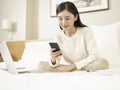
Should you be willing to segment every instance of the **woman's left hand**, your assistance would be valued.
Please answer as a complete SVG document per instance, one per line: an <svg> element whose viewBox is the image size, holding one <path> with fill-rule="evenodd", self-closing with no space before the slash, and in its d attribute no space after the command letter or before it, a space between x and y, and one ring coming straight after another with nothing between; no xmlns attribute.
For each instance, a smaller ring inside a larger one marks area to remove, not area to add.
<svg viewBox="0 0 120 90"><path fill-rule="evenodd" d="M55 72L69 72L75 70L76 68L75 64L71 64L71 65L60 66L55 69Z"/></svg>

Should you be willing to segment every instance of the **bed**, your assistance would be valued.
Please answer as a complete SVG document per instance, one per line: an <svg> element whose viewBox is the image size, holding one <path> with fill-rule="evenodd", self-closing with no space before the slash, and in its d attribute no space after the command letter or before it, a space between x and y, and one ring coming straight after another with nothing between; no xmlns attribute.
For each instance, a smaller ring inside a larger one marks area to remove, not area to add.
<svg viewBox="0 0 120 90"><path fill-rule="evenodd" d="M107 25L89 25L92 30L93 30L95 37L96 41L98 45L99 52L101 57L106 58L109 62L110 64L108 69L106 70L93 71L89 72L85 71L77 71L71 72L55 73L51 72L41 73L30 73L18 74L14 75L2 69L4 67L5 69L5 65L4 62L1 62L0 65L0 90L120 90L120 22L115 22L115 23ZM24 66L31 69L37 69L37 66L40 61L47 61L49 62L50 55L49 54L49 50L50 48L48 44L48 43L53 40L51 39L47 40L39 40L27 41L23 41L18 44L12 45L13 46L15 47L17 45L23 49L17 49L17 54L12 55L14 59L16 57L18 57L13 55L19 55L19 57L15 60L18 62L15 62L16 66L20 67ZM12 47L11 48L8 44L10 51L12 51ZM14 44L13 42L17 42L15 41L11 42ZM13 54L12 52L10 53Z"/></svg>

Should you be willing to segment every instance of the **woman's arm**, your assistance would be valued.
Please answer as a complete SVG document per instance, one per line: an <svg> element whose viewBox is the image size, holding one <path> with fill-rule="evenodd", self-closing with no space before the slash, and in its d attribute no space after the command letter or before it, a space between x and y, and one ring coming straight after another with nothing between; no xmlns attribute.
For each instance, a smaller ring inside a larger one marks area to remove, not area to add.
<svg viewBox="0 0 120 90"><path fill-rule="evenodd" d="M85 39L86 49L88 53L88 56L82 60L80 60L80 61L75 63L76 66L78 70L79 70L87 65L95 60L97 60L99 58L97 46L95 40L94 35L91 29L87 28L89 29L85 31Z"/></svg>
<svg viewBox="0 0 120 90"><path fill-rule="evenodd" d="M55 72L68 72L76 70L76 65L74 64L69 64L71 65L66 65L60 66L55 69Z"/></svg>
<svg viewBox="0 0 120 90"><path fill-rule="evenodd" d="M53 66L57 66L59 63L60 58L62 54L62 52L60 51L56 51L54 52L55 49L54 48L50 50L51 56L51 65Z"/></svg>

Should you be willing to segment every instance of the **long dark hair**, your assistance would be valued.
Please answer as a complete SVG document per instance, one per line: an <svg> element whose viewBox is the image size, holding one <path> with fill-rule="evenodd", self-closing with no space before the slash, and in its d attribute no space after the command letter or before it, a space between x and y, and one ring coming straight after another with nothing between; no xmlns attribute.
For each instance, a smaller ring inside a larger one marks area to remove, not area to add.
<svg viewBox="0 0 120 90"><path fill-rule="evenodd" d="M69 11L70 12L75 16L79 15L78 16L77 21L74 22L74 26L77 27L85 27L87 26L83 24L80 19L79 13L75 5L74 4L74 3L67 1L65 2L63 2L58 5L56 11L56 15L57 15L61 12L65 10Z"/></svg>

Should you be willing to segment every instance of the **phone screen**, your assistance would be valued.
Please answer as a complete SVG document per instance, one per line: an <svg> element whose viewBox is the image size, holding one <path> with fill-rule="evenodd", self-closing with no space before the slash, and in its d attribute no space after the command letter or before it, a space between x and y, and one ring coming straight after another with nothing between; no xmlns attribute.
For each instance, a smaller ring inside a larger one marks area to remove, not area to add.
<svg viewBox="0 0 120 90"><path fill-rule="evenodd" d="M51 48L55 48L54 52L57 51L61 50L60 49L58 44L54 42L50 42L49 44Z"/></svg>

